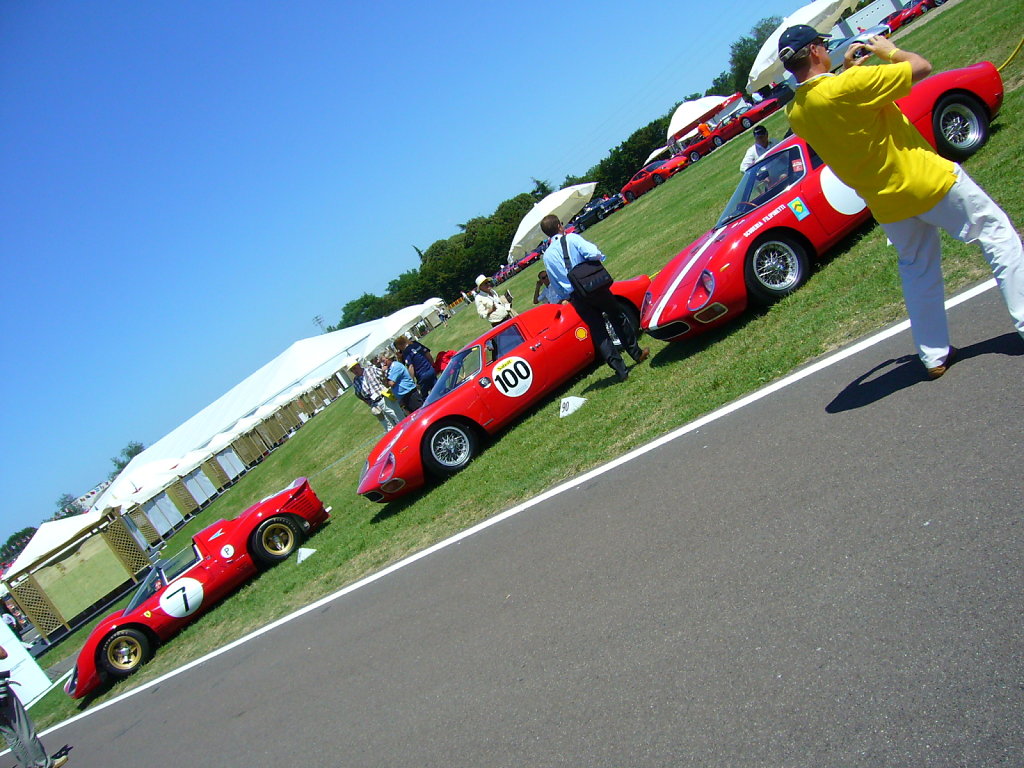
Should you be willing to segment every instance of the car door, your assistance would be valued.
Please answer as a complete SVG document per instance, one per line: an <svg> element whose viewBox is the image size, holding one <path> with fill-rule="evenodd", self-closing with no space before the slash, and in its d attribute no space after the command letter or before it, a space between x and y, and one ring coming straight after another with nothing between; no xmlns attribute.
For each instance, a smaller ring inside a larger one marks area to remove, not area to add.
<svg viewBox="0 0 1024 768"><path fill-rule="evenodd" d="M505 423L538 401L550 387L547 367L551 362L547 359L548 349L543 339L530 336L524 324L518 319L499 327L487 337L483 346L485 357L483 369L476 383L480 395L497 426Z"/></svg>

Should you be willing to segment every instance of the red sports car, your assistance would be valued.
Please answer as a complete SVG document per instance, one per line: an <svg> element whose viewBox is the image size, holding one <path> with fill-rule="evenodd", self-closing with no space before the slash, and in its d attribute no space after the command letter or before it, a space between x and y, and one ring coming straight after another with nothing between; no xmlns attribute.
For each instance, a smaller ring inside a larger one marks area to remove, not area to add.
<svg viewBox="0 0 1024 768"><path fill-rule="evenodd" d="M921 17L926 12L936 6L935 0L919 0L901 10L887 16L882 22L890 27L892 32L896 32L901 26Z"/></svg>
<svg viewBox="0 0 1024 768"><path fill-rule="evenodd" d="M654 277L641 309L641 325L652 337L668 341L689 339L740 314L751 300L765 305L793 291L807 279L810 258L819 256L871 216L863 201L853 190L843 184L804 141L794 136L782 142L745 173L716 226L677 255ZM957 160L966 158L986 142L990 119L996 115L1002 103L1003 89L999 73L991 63L985 62L962 69L938 74L921 81L898 104L907 117L944 156Z"/></svg>
<svg viewBox="0 0 1024 768"><path fill-rule="evenodd" d="M744 110L732 114L713 128L709 135L697 138L684 146L684 154L690 162L695 162L779 109L783 105L776 99L772 98L763 101Z"/></svg>
<svg viewBox="0 0 1024 768"><path fill-rule="evenodd" d="M301 540L320 527L330 515L305 478L298 478L288 487L251 507L230 521L218 521L195 535L190 547L169 558L158 561L137 589L126 608L107 617L92 631L80 652L72 675L64 687L65 692L75 699L85 696L106 681L117 681L133 673L152 656L156 646L222 600L264 568L285 560L298 546Z"/></svg>
<svg viewBox="0 0 1024 768"><path fill-rule="evenodd" d="M654 187L661 184L686 167L689 161L686 156L675 156L667 159L654 161L648 164L634 175L626 185L622 188L621 193L627 202L631 202Z"/></svg>
<svg viewBox="0 0 1024 768"><path fill-rule="evenodd" d="M553 390L595 362L595 349L589 329L570 304L546 304L532 308L494 328L458 352L448 364L423 406L383 436L370 453L356 492L375 502L389 502L423 486L429 475L440 479L462 470L476 454L483 438L501 430ZM639 328L638 306L650 281L646 275L615 283L611 287L628 322Z"/></svg>

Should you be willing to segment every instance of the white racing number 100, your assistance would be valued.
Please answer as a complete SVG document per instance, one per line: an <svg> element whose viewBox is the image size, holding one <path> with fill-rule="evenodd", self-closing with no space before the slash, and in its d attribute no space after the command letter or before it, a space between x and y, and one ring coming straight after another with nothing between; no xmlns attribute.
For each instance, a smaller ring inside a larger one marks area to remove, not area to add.
<svg viewBox="0 0 1024 768"><path fill-rule="evenodd" d="M511 397L518 397L528 393L533 381L533 372L528 362L520 357L509 357L499 362L493 369L492 376L495 385L502 394Z"/></svg>

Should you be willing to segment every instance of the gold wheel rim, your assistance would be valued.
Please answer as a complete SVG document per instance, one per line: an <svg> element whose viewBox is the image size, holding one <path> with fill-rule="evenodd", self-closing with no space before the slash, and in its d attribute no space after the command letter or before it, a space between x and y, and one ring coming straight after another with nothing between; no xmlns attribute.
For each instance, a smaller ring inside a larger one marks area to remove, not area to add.
<svg viewBox="0 0 1024 768"><path fill-rule="evenodd" d="M263 545L268 552L277 555L289 554L294 546L294 541L295 537L294 532L290 526L284 523L278 522L270 525L264 530L262 538Z"/></svg>
<svg viewBox="0 0 1024 768"><path fill-rule="evenodd" d="M142 660L142 647L140 642L132 637L122 637L113 642L108 649L107 654L108 660L112 666L119 670L124 671L133 670Z"/></svg>

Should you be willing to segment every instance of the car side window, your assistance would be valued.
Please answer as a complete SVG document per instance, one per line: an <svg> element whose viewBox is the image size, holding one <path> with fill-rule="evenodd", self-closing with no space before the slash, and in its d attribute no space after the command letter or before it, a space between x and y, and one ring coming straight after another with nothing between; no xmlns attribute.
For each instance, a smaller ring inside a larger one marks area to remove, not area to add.
<svg viewBox="0 0 1024 768"><path fill-rule="evenodd" d="M524 342L524 337L518 326L512 325L507 327L493 337L487 343L488 355L488 363L494 362L504 356Z"/></svg>

